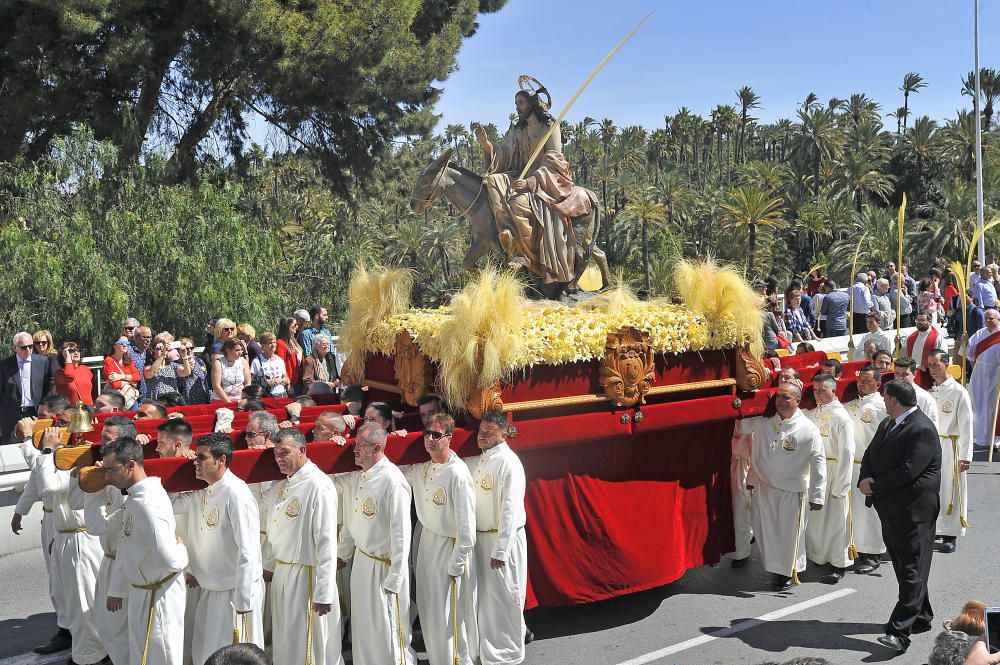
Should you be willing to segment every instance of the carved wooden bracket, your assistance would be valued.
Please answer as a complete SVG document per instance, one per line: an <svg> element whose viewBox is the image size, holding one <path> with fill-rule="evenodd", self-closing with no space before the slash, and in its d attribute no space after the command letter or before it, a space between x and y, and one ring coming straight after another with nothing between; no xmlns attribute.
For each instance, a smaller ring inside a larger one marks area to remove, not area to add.
<svg viewBox="0 0 1000 665"><path fill-rule="evenodd" d="M644 404L646 395L655 379L654 369L655 365L648 334L630 326L623 326L619 331L608 335L605 350L605 357L602 362L600 380L605 396L618 407L629 408L637 404Z"/></svg>
<svg viewBox="0 0 1000 665"><path fill-rule="evenodd" d="M473 417L477 419L481 419L483 414L489 411L495 411L502 412L504 408L500 383L498 382L492 386L474 393L467 406L468 410Z"/></svg>
<svg viewBox="0 0 1000 665"><path fill-rule="evenodd" d="M394 347L394 367L396 379L403 402L411 406L416 406L420 397L429 392L433 382L434 370L431 362L420 350L411 337L408 331L404 331L397 334Z"/></svg>
<svg viewBox="0 0 1000 665"><path fill-rule="evenodd" d="M744 391L754 391L769 383L772 375L771 370L767 368L762 360L758 358L750 351L748 346L744 346L737 349L736 362L736 375L737 387Z"/></svg>

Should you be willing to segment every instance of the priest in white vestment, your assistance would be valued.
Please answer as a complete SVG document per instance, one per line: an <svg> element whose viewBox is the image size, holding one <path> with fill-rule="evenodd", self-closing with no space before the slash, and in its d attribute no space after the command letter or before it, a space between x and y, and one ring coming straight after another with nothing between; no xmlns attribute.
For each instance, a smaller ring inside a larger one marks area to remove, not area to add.
<svg viewBox="0 0 1000 665"><path fill-rule="evenodd" d="M273 485L267 538L270 557L264 568L271 573L272 637L274 663L326 665L342 665L341 621L336 582L336 522L338 498L332 480L307 458L307 444L303 433L294 428L282 428L274 437L274 454L279 470L286 477Z"/></svg>
<svg viewBox="0 0 1000 665"><path fill-rule="evenodd" d="M933 397L925 390L915 382L916 374L916 361L911 358L902 357L895 359L894 368L894 378L897 380L902 380L912 385L916 394L917 406L937 427L938 421L938 413L937 404Z"/></svg>
<svg viewBox="0 0 1000 665"><path fill-rule="evenodd" d="M855 451L852 466L850 517L849 526L852 533L852 540L858 552L858 558L855 563L855 572L859 574L870 574L880 567L880 555L886 551L879 517L875 509L865 506L865 497L857 487L861 461L880 424L887 416L884 400L879 390L882 372L877 366L871 364L863 366L858 372L856 382L859 397L845 404L854 426Z"/></svg>
<svg viewBox="0 0 1000 665"><path fill-rule="evenodd" d="M850 543L849 522L849 507L853 462L855 455L854 426L848 413L836 396L836 381L830 374L820 373L813 378L813 392L817 407L804 412L818 429L825 449L827 486L823 504L823 510L809 517L806 532L806 550L808 559L820 565L827 564L831 565L831 572L820 580L828 584L836 584L843 578L846 568L852 564L848 551Z"/></svg>
<svg viewBox="0 0 1000 665"><path fill-rule="evenodd" d="M147 477L143 467L143 450L136 440L124 437L105 444L102 465L110 483L116 487L128 491L123 510L122 527L107 603L110 612L123 611L122 599L127 598L130 665L182 665L184 616L186 598L183 572L189 562L186 548L176 535L176 525L170 500L158 477Z"/></svg>
<svg viewBox="0 0 1000 665"><path fill-rule="evenodd" d="M348 560L353 560L351 575L351 622L352 656L354 665L415 665L416 657L411 647L411 629L409 620L410 588L409 554L412 529L410 516L411 490L403 474L384 454L387 432L376 423L367 423L358 430L354 445L355 464L363 470L345 474L341 482L344 504L344 517L339 546L339 565L344 566Z"/></svg>
<svg viewBox="0 0 1000 665"><path fill-rule="evenodd" d="M763 419L753 427L752 457L747 486L753 492L752 521L763 566L773 577L773 585L776 590L790 590L798 573L806 569L805 532L808 512L822 509L826 490L826 455L819 429L797 408L802 396L801 382L795 380L779 384L775 394L776 415Z"/></svg>
<svg viewBox="0 0 1000 665"><path fill-rule="evenodd" d="M213 433L198 438L194 463L196 477L209 485L205 489L177 494L172 498L175 515L187 516L189 571L201 591L195 609L191 644L192 663L203 663L219 648L235 642L253 643L264 648L262 614L264 593L259 514L256 502L246 483L228 470L233 453L231 438L227 434Z"/></svg>
<svg viewBox="0 0 1000 665"><path fill-rule="evenodd" d="M103 554L98 538L87 533L82 507L82 495L77 509L70 505L70 492L73 486L79 491L77 482L70 472L56 469L54 462L54 453L61 445L61 430L57 427L46 428L42 438L42 454L35 466L38 477L38 494L52 499L54 535L51 554L61 589L72 637L72 660L79 665L93 665L103 660L108 653L97 631L95 599L98 572Z"/></svg>
<svg viewBox="0 0 1000 665"><path fill-rule="evenodd" d="M1000 377L1000 312L990 308L984 313L985 327L974 333L968 341L967 356L974 364L968 386L973 405L974 421L974 446L987 448L994 443L998 388Z"/></svg>
<svg viewBox="0 0 1000 665"><path fill-rule="evenodd" d="M900 356L913 359L921 370L926 371L928 355L932 350L945 350L946 333L933 326L930 316L925 313L916 314L915 321L916 331L912 332L904 341Z"/></svg>
<svg viewBox="0 0 1000 665"><path fill-rule="evenodd" d="M527 583L527 544L525 532L526 515L524 503L526 488L526 478L523 466L517 455L506 442L508 423L506 413L491 411L484 414L479 426L477 442L483 454L465 459L472 472L476 496L476 523L477 535L475 551L480 660L483 665L517 664L524 661L526 628L523 617Z"/></svg>
<svg viewBox="0 0 1000 665"><path fill-rule="evenodd" d="M468 467L450 447L455 425L453 418L445 413L436 413L425 422L424 446L431 457L430 461L406 467L403 471L412 489L418 519L422 527L415 569L417 601L421 609L420 620L423 638L430 665L470 665L478 660L478 639L471 577L474 573L473 550L476 538L475 494L471 472Z"/></svg>
<svg viewBox="0 0 1000 665"><path fill-rule="evenodd" d="M967 390L948 374L949 357L944 351L935 351L930 355L928 369L935 383L930 392L937 402L939 414L938 430L941 438L942 453L940 499L940 510L937 522L936 535L943 539L939 552L952 553L957 547L957 536L965 536L967 519L967 471L970 467L972 458L973 415L971 399Z"/></svg>

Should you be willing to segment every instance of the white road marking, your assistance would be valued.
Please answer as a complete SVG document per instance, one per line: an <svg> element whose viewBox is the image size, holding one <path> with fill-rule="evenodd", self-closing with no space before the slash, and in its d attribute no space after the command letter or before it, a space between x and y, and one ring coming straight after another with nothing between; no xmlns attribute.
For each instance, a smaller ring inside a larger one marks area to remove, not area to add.
<svg viewBox="0 0 1000 665"><path fill-rule="evenodd" d="M0 659L0 665L46 665L62 661L65 662L70 658L70 650L65 650L54 654L44 655L39 655L32 652L22 654L10 657L4 659Z"/></svg>
<svg viewBox="0 0 1000 665"><path fill-rule="evenodd" d="M855 593L857 589L849 588L845 588L768 613L756 618L745 620L729 627L657 650L617 664L620 665L644 665L685 650L725 637L739 633L769 621L777 619L833 601ZM1 661L0 665L7 665Z"/></svg>

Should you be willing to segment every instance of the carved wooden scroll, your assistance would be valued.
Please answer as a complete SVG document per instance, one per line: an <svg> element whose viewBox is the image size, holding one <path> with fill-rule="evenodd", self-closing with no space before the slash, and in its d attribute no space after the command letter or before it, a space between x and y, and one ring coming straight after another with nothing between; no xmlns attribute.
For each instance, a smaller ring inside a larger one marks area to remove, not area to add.
<svg viewBox="0 0 1000 665"><path fill-rule="evenodd" d="M626 408L645 403L645 396L655 378L653 353L650 346L648 334L630 326L624 326L617 332L608 335L601 369L600 380L605 396L617 406Z"/></svg>
<svg viewBox="0 0 1000 665"><path fill-rule="evenodd" d="M404 330L396 335L394 354L394 366L397 383L403 402L411 406L416 406L420 397L430 391L434 376L434 370L430 361L420 350L414 342L408 331Z"/></svg>

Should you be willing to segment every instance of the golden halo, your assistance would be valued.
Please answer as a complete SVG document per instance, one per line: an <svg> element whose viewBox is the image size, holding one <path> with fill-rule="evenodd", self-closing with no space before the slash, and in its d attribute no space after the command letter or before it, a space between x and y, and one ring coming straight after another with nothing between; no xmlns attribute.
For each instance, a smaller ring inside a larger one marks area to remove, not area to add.
<svg viewBox="0 0 1000 665"><path fill-rule="evenodd" d="M546 87L535 78L527 74L523 74L518 77L518 84L521 91L524 91L536 96L540 95L544 95L544 101L540 100L539 103L548 112L552 106L552 101L551 96Z"/></svg>

